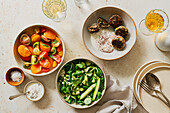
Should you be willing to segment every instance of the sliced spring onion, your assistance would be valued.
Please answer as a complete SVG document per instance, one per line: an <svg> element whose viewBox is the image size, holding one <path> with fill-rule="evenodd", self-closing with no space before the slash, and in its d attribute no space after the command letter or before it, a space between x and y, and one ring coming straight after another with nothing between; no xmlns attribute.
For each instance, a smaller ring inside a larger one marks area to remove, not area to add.
<svg viewBox="0 0 170 113"><path fill-rule="evenodd" d="M29 62L23 62L23 66L25 69L29 69L31 67L31 63Z"/></svg>
<svg viewBox="0 0 170 113"><path fill-rule="evenodd" d="M35 65L36 64L38 63L38 56L36 55L32 55L31 58L31 64Z"/></svg>
<svg viewBox="0 0 170 113"><path fill-rule="evenodd" d="M100 84L100 78L98 78L96 88L95 86L95 90L93 96L93 100L95 100L97 94Z"/></svg>
<svg viewBox="0 0 170 113"><path fill-rule="evenodd" d="M80 96L80 100L86 97L93 89L96 85L97 84L93 84Z"/></svg>
<svg viewBox="0 0 170 113"><path fill-rule="evenodd" d="M87 105L91 104L92 100L91 97L87 97L84 101L85 104Z"/></svg>

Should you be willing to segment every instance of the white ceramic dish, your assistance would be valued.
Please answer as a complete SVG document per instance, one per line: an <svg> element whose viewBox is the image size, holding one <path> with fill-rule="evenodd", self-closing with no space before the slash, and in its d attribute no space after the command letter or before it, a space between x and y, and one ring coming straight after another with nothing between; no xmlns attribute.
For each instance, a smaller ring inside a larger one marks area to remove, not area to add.
<svg viewBox="0 0 170 113"><path fill-rule="evenodd" d="M136 89L138 97L139 97L139 92L138 94L140 86L138 85L140 81L141 81L143 76L150 70L156 67L161 66L170 66L170 64L163 62L156 62L151 64L150 64L141 71L136 81L136 87L137 85Z"/></svg>
<svg viewBox="0 0 170 113"><path fill-rule="evenodd" d="M139 93L138 91L139 96L139 100L142 105L148 112L153 113L169 113L169 108L162 102L158 99L152 96L151 96L145 91L140 87L139 88ZM164 93L167 97L168 98L170 98L170 87L169 89L170 84L169 79L170 81L170 66L163 65L161 66L162 65L158 65L156 66L142 74L141 76L142 76L140 80L141 81L144 77L146 73L150 72L155 74L159 79L161 83L161 88Z"/></svg>
<svg viewBox="0 0 170 113"><path fill-rule="evenodd" d="M139 87L139 85L138 85L141 78L141 74L146 71L150 69L155 65L164 63L159 61L155 61L153 62L147 64L149 65L147 65L140 71L138 75L135 83L136 89L134 90L138 91Z"/></svg>
<svg viewBox="0 0 170 113"><path fill-rule="evenodd" d="M103 7L101 8L100 8L95 11L88 16L84 24L82 31L82 35L84 44L88 51L95 56L101 59L108 60L113 60L118 59L124 56L130 52L130 51L133 47L136 41L137 31L135 23L131 16L128 13L121 9L116 7ZM89 33L88 28L91 25L96 22L99 17L105 18L106 20L110 20L109 19L113 14L117 14L121 16L123 20L125 26L128 28L129 32L129 36L127 41L126 42L126 46L124 50L120 51L115 50L111 53L106 53L102 52L94 47L90 38L91 38L91 33Z"/></svg>
<svg viewBox="0 0 170 113"><path fill-rule="evenodd" d="M62 63L64 59L65 53L65 49L64 42L62 38L51 26L49 28L49 25L37 24L33 25L31 25L22 30L17 36L17 37L14 43L13 50L14 53L14 57L17 63L22 70L27 73L35 76L42 76L47 75L53 72L57 69L59 68L59 67ZM44 27L53 31L58 35L62 43L63 50L63 54L61 62L57 65L58 66L52 69L48 72L43 72L39 74L33 74L30 69L27 69L23 68L23 61L20 57L19 53L18 53L17 49L20 44L20 43L19 39L20 35L24 33L32 35L30 34L34 33L33 28L34 28L37 27Z"/></svg>
<svg viewBox="0 0 170 113"><path fill-rule="evenodd" d="M57 74L56 79L55 86L56 84L57 93L60 97L63 102L68 105L74 108L81 109L83 109L91 107L98 103L102 98L104 95L106 88L107 81L106 80L106 76L104 72L100 66L98 64L91 60L86 58L76 58L68 61L64 64L62 66L59 70ZM102 71L104 75L105 80L104 83L105 88L104 89L102 92L102 97L96 101L92 103L93 104L86 106L88 105L86 105L80 106L82 105L71 103L73 104L68 104L66 101L65 103L64 96L61 92L60 94L59 88L59 85L57 81L58 81L58 77L60 76L60 73L63 68L66 64L75 60L78 60L76 59L81 59L86 60L92 62L98 66Z"/></svg>
<svg viewBox="0 0 170 113"><path fill-rule="evenodd" d="M148 94L138 85L139 83L143 78L145 74L149 72L154 70L153 74L155 71L156 70L160 68L170 68L170 64L164 62L156 61L152 61L154 62L150 62L143 65L139 68L134 77L133 82L133 91L136 98L139 103L141 103L144 108L148 111L152 113L152 112L154 113L158 113L161 111L157 109L157 110L154 109L155 107L153 103L151 103L156 101L156 104L155 104L157 108L162 107L161 110L166 113L167 113L169 112L165 112L168 110L166 105L165 105L160 101L156 100L152 100L153 98L150 99L151 96L149 95L148 97ZM170 92L169 92L167 85L170 82L167 82L168 78L169 80L170 78L169 76L165 78L162 78L162 73L161 75L159 74L161 76L160 80L164 80L163 84L162 86L163 91L165 91L165 92L168 96ZM163 88L164 87L166 86L166 88ZM169 70L170 72L170 69ZM156 74L157 76L157 73ZM166 92L165 90L166 89ZM162 109L163 108L165 109Z"/></svg>
<svg viewBox="0 0 170 113"><path fill-rule="evenodd" d="M136 72L134 76L132 85L133 89L133 91L135 98L139 101L137 94L137 90L138 86L137 83L140 72L146 67L151 64L156 62L160 62L158 61L151 61L153 62L148 62L142 65Z"/></svg>
<svg viewBox="0 0 170 113"><path fill-rule="evenodd" d="M139 68L140 72L139 70L138 74L136 74L133 80L133 86L132 84L133 88L133 91L134 95L138 101L139 102L140 102L139 97L139 87L141 86L138 85L141 79L142 75L148 71L149 70L158 65L165 65L169 66L169 64L163 62L157 61L152 61L154 62L150 62L143 65L143 68L141 65L140 69L141 67L141 71Z"/></svg>
<svg viewBox="0 0 170 113"><path fill-rule="evenodd" d="M29 86L29 85L37 83L41 85L43 89L43 93L40 98L39 96L38 99L31 99L26 95L28 94L25 95L28 100L33 101L38 101L43 98L43 97L45 93L45 89L43 85L43 84L38 81L34 80L33 80L29 82L25 85L24 90L25 93L26 91Z"/></svg>

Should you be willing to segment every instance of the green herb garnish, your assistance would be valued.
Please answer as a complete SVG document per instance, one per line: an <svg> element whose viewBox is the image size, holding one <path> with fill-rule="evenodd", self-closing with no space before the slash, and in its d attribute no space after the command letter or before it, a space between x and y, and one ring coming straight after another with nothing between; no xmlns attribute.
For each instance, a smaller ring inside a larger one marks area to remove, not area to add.
<svg viewBox="0 0 170 113"><path fill-rule="evenodd" d="M58 42L59 41L55 40L52 42L54 44Z"/></svg>
<svg viewBox="0 0 170 113"><path fill-rule="evenodd" d="M43 56L40 60L41 61L46 59L44 58Z"/></svg>
<svg viewBox="0 0 170 113"><path fill-rule="evenodd" d="M45 44L41 44L44 45L42 46L49 47L49 46Z"/></svg>

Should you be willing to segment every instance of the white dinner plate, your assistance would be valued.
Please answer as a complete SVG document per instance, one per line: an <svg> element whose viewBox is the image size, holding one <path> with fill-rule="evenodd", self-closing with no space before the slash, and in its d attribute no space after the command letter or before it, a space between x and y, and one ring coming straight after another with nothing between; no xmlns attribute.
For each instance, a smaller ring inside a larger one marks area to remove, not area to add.
<svg viewBox="0 0 170 113"><path fill-rule="evenodd" d="M170 110L166 105L156 98L151 96L147 93L138 85L139 83L144 77L146 73L151 72L153 73L160 79L161 83L161 88L162 90L169 99L170 99L170 82L167 81L170 81L170 64L162 62L155 62L148 65L144 68L141 70L140 74L136 75L135 75L133 83L133 87L135 86L135 88L133 88L134 93L135 96L138 101L148 112L153 113L169 113L170 111Z"/></svg>
<svg viewBox="0 0 170 113"><path fill-rule="evenodd" d="M142 65L136 72L134 76L132 85L133 91L135 98L139 101L137 94L137 87L138 89L137 81L139 80L137 80L141 71L146 67L151 64L156 62L160 62L158 61L151 61L153 62L148 62Z"/></svg>

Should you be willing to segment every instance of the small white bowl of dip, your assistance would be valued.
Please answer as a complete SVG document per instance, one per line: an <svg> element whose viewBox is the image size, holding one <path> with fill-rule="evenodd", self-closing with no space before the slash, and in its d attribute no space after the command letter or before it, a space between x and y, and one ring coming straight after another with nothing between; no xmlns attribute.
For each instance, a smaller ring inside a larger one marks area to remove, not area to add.
<svg viewBox="0 0 170 113"><path fill-rule="evenodd" d="M43 84L38 81L34 80L33 80L29 82L25 85L24 90L24 92L27 92L26 95L25 95L28 100L34 101L38 101L43 97L45 92L45 88L44 88Z"/></svg>

